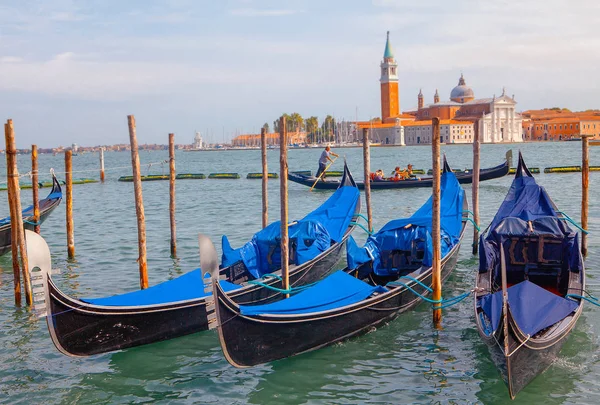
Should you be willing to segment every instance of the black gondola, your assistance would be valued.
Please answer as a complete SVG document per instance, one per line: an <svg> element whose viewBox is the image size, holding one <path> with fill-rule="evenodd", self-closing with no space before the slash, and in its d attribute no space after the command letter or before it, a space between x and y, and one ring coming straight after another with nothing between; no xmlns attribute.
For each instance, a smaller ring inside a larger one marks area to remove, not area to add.
<svg viewBox="0 0 600 405"><path fill-rule="evenodd" d="M487 230L481 235L479 272L476 278L475 317L479 335L488 346L493 358L508 386L509 394L512 399L532 380L546 369L556 358L569 333L574 327L582 311L585 282L585 269L578 245L578 235L569 226L570 218L559 211L543 187L538 185L520 155L516 174L508 194Z"/></svg>
<svg viewBox="0 0 600 405"><path fill-rule="evenodd" d="M213 287L220 343L227 361L237 367L247 367L280 359L316 349L368 331L389 321L420 303L431 291L432 272L431 261L431 210L432 198L411 217L391 221L376 234L369 237L364 248L359 248L351 238L348 244L348 267L333 274L287 299L265 305L239 305L229 298L219 284L215 283ZM456 265L460 243L465 228L467 204L464 193L455 177L446 164L442 180L442 280L446 279Z"/></svg>
<svg viewBox="0 0 600 405"><path fill-rule="evenodd" d="M42 224L51 213L60 203L62 199L62 191L59 183L54 174L52 174L52 188L46 198L39 200L39 206L40 216L39 223ZM0 255L3 255L11 250L11 223L10 216L0 220ZM33 230L35 226L33 214L33 206L30 206L22 210L22 215L25 229Z"/></svg>
<svg viewBox="0 0 600 405"><path fill-rule="evenodd" d="M430 176L422 176L420 177L414 177L409 179L396 181L389 180L371 181L370 186L371 190L384 189L396 189L415 188L432 187L434 179ZM293 182L318 189L335 189L339 186L340 181L336 179L319 180L315 183L317 177L296 173L289 172L288 179ZM510 162L512 153L509 149L505 162L497 166L480 170L480 181L484 181L499 178L508 174L510 167ZM472 183L472 172L464 172L456 173L456 177L461 184L468 184ZM364 189L364 182L356 181L357 185L360 189Z"/></svg>
<svg viewBox="0 0 600 405"><path fill-rule="evenodd" d="M214 306L210 305L212 292L212 287L206 285L200 269L193 270L173 280L167 281L147 289L105 298L89 299L79 299L73 298L60 291L49 274L49 248L36 246L30 254L30 268L34 268L36 262L43 264L37 278L44 292L43 297L36 304L36 310L47 316L47 323L52 340L59 351L70 356L87 356L165 340L209 329L214 322ZM298 236L296 245L290 243L290 286L297 286L317 281L332 270L341 257L344 245L354 226L360 212L360 195L349 169L345 167L344 181L338 190L318 208L298 222L298 226L315 225L309 230L314 238L312 245L309 238L302 239ZM233 301L246 304L271 302L282 298L282 284L279 267L263 269L266 274L256 277L247 264L249 246L258 236L280 227L278 221L255 235L242 249L232 250L224 236L224 265L219 271L220 283ZM261 264L266 260L277 264L278 249L268 249L259 260ZM27 244L45 245L44 239L28 236ZM325 246L323 235L330 235ZM326 224L324 216L329 216L330 220ZM42 257L32 259L34 254Z"/></svg>

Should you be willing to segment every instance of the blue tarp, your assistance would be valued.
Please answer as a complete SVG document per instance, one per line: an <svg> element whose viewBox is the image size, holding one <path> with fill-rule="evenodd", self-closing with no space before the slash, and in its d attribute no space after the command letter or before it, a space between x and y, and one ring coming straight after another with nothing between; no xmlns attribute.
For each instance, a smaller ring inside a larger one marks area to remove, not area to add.
<svg viewBox="0 0 600 405"><path fill-rule="evenodd" d="M276 314L298 314L320 312L332 309L339 308L359 302L367 298L375 292L384 292L388 290L384 287L380 286L372 286L341 271L336 271L313 286L289 298L273 303L262 305L248 305L240 306L241 313L245 315Z"/></svg>
<svg viewBox="0 0 600 405"><path fill-rule="evenodd" d="M176 278L156 285L146 289L109 297L97 298L83 298L80 300L94 305L109 306L129 306L152 305L162 304L187 300L200 298L213 294L204 292L204 284L202 278L202 274L200 269L196 269ZM223 289L227 292L240 288L240 286L221 279L220 283Z"/></svg>
<svg viewBox="0 0 600 405"><path fill-rule="evenodd" d="M507 289L509 309L516 323L523 332L531 336L563 319L577 309L578 303L558 296L544 289L529 281L524 281ZM491 322L494 331L498 328L502 314L503 300L501 290L493 294L487 295L481 298L479 304Z"/></svg>
<svg viewBox="0 0 600 405"><path fill-rule="evenodd" d="M558 244L546 244L542 256L546 259L564 262L564 270L578 271L583 268L578 251L578 235L557 215L552 201L543 187L537 184L534 177L524 176L516 176L506 197L489 227L489 231L483 234L480 239L480 272L495 271L496 279L499 279L499 248L501 244L505 247L507 262L507 273L515 270L524 271L512 267L509 258L509 249L511 244L520 234L524 237L541 236L547 239L552 238L562 242ZM531 246L527 253L533 257L529 258L522 257L523 243L515 242L512 249L517 262L537 262L537 247ZM524 164L521 157L519 167Z"/></svg>
<svg viewBox="0 0 600 405"><path fill-rule="evenodd" d="M349 186L342 186L332 196L319 207L305 217L288 228L290 243L295 245L295 255L290 258L297 266L312 259L329 248L333 242L340 242L353 217L359 198L358 188ZM280 268L280 221L276 221L255 234L250 242L238 249L232 249L226 235L222 239L222 266L227 267L241 260L253 277L259 278Z"/></svg>
<svg viewBox="0 0 600 405"><path fill-rule="evenodd" d="M431 237L432 217L432 206L433 200L431 196L426 203L422 206L411 217L393 220L388 223L377 233L369 237L363 247L359 249L354 240L350 240L347 246L347 260L349 268L354 269L367 262L372 260L375 273L379 275L390 275L390 269L381 267L381 253L394 250L412 251L414 241L417 245L416 248L424 251L423 265L431 266L433 249ZM441 248L443 257L458 243L462 226L464 192L453 172L444 172L441 177L441 233L442 239Z"/></svg>

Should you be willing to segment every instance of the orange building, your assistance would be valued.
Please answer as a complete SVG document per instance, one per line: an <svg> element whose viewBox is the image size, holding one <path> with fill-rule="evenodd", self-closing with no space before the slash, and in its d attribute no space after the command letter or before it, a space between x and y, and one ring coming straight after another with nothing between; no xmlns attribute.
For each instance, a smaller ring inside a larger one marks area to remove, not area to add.
<svg viewBox="0 0 600 405"><path fill-rule="evenodd" d="M592 135L594 139L600 139L600 112L596 111L586 112L571 112L567 110L555 109L546 109L544 110L531 110L523 112L523 130L526 140L531 141L558 141L579 138L582 134L587 135Z"/></svg>
<svg viewBox="0 0 600 405"><path fill-rule="evenodd" d="M232 146L237 147L260 147L261 143L261 134L244 134L236 137L232 140ZM289 145L304 145L306 142L306 132L288 132ZM267 145L275 146L279 146L280 134L278 133L268 133L266 136Z"/></svg>

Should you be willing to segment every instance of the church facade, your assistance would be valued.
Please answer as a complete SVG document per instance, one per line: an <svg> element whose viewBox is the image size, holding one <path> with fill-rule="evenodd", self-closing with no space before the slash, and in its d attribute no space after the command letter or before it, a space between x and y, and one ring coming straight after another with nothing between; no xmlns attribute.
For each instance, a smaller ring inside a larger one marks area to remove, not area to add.
<svg viewBox="0 0 600 405"><path fill-rule="evenodd" d="M418 108L400 113L399 83L397 65L391 46L388 31L381 69L380 83L381 89L381 119L376 121L357 122L357 126L364 131L368 131L371 142L387 145L414 145L431 143L432 125L432 118L436 117L440 119L440 135L443 143L472 143L475 130L474 125L478 126L481 141L485 143L510 143L523 141L522 118L516 111L516 102L514 97L508 97L503 89L501 97L476 99L473 89L467 85L463 75L459 78L458 85L451 89L449 101L440 101L439 93L436 88L432 104L425 105L422 91L417 95Z"/></svg>

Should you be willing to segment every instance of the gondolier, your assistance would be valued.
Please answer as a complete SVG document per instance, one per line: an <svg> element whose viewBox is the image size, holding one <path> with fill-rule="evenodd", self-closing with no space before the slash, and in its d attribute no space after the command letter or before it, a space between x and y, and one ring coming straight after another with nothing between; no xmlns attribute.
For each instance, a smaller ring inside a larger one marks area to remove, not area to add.
<svg viewBox="0 0 600 405"><path fill-rule="evenodd" d="M319 178L321 175L321 179L324 181L326 176L325 175L325 169L326 171L328 161L333 163L333 161L330 156L331 155L335 156L336 157L340 157L336 153L332 152L330 146L326 146L325 150L322 153L319 160L319 167L315 177Z"/></svg>

